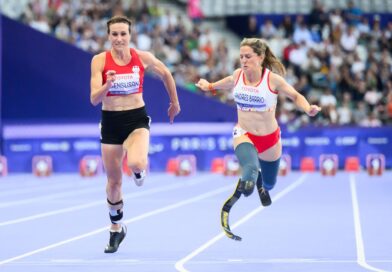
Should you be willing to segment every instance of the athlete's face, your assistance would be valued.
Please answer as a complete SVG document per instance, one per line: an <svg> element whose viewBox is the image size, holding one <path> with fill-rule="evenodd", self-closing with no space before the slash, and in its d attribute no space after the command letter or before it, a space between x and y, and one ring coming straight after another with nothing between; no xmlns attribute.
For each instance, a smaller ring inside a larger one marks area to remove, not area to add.
<svg viewBox="0 0 392 272"><path fill-rule="evenodd" d="M240 58L241 68L244 70L248 70L259 69L261 66L261 62L262 64L263 57L256 54L251 47L247 46L244 46L240 47Z"/></svg>
<svg viewBox="0 0 392 272"><path fill-rule="evenodd" d="M124 49L129 47L130 39L129 27L128 24L124 23L113 23L115 24L111 24L109 30L110 30L109 35L109 40L111 43L113 48L119 50Z"/></svg>

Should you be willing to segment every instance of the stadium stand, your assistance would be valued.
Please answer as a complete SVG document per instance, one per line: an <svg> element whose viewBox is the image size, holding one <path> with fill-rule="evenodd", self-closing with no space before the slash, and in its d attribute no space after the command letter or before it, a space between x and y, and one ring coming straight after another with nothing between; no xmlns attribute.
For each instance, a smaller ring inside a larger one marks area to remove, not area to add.
<svg viewBox="0 0 392 272"><path fill-rule="evenodd" d="M113 15L120 14L134 18L135 24L132 40L134 46L141 49L153 51L172 71L178 84L185 87L192 92L199 92L194 84L201 76L213 81L229 74L238 66L237 57L232 54L238 47L238 41L243 37L253 36L265 38L287 67L286 79L313 102L323 106L323 111L317 119L310 120L304 115L296 111L290 101L281 96L277 113L282 124L289 124L293 129L310 124L320 126L356 125L370 127L374 127L391 124L392 110L392 24L391 15L392 5L387 0L362 1L331 0L317 1L291 1L283 0L269 1L253 0L217 1L197 1L200 6L200 14L190 20L186 13L186 4L195 1L159 1L136 0L102 1L87 0L83 1L59 0L26 0L22 1L2 1L2 12L10 17L21 21L42 32L53 35L86 51L93 53L108 49L105 21ZM225 33L229 33L231 27L238 38L234 39L217 38L217 33L222 31L222 18L226 23ZM230 94L221 94L215 97L224 103L233 104L233 99Z"/></svg>

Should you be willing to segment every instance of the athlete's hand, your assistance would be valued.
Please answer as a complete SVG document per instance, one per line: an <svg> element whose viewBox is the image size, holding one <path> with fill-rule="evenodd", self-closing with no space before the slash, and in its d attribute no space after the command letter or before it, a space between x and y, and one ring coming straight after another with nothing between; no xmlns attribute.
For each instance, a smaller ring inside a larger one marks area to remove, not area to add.
<svg viewBox="0 0 392 272"><path fill-rule="evenodd" d="M116 79L116 71L112 70L108 70L106 73L106 81L109 87L110 88L113 84L113 83Z"/></svg>
<svg viewBox="0 0 392 272"><path fill-rule="evenodd" d="M174 117L179 114L180 110L181 112L180 106L178 102L177 103L173 103L171 102L169 107L168 110L168 114L170 121L170 123L173 123L174 121Z"/></svg>
<svg viewBox="0 0 392 272"><path fill-rule="evenodd" d="M310 105L310 107L308 111L306 112L309 116L313 117L314 116L319 112L321 111L321 107L320 107L316 105Z"/></svg>
<svg viewBox="0 0 392 272"><path fill-rule="evenodd" d="M205 79L201 79L194 85L196 86L202 90L205 91L210 91L209 86L210 83L206 80Z"/></svg>

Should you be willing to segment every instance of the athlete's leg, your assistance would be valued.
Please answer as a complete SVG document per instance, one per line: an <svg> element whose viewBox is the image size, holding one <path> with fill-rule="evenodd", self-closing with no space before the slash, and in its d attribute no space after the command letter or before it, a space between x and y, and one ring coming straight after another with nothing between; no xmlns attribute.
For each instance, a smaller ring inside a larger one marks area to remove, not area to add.
<svg viewBox="0 0 392 272"><path fill-rule="evenodd" d="M221 213L221 225L226 235L230 238L239 241L243 240L242 239L241 237L234 234L231 230L229 224L229 214L231 209L241 196L241 193L239 189L240 183L240 181L239 181L233 194L227 199L222 208Z"/></svg>
<svg viewBox="0 0 392 272"><path fill-rule="evenodd" d="M253 192L258 175L259 169L260 168L258 159L257 152L253 144L246 135L242 135L236 132L237 133L233 133L234 138L233 139L234 150L240 164L242 172L242 176L238 182L235 190L233 194L227 199L222 208L221 213L221 224L223 229L225 233L228 237L241 242L242 237L232 234L234 233L230 230L229 221L229 214L231 209L241 196L241 194L248 196Z"/></svg>
<svg viewBox="0 0 392 272"><path fill-rule="evenodd" d="M122 160L124 151L121 145L103 144L101 145L103 162L107 176L107 187L106 185L107 200L109 211L109 216L112 224L110 230L110 238L109 243L105 249L105 253L112 253L117 251L119 245L126 235L126 228L121 223L123 215L122 183Z"/></svg>
<svg viewBox="0 0 392 272"><path fill-rule="evenodd" d="M132 171L135 175L135 181L138 186L142 185L144 177L148 162L148 157L149 141L150 133L148 129L144 128L140 128L133 131L128 137L125 141L123 145L127 153L127 165Z"/></svg>
<svg viewBox="0 0 392 272"><path fill-rule="evenodd" d="M260 168L258 159L258 155L254 145L248 142L244 142L237 145L235 149L235 153L237 157L242 170L242 174L241 178L240 187L241 192L246 196L249 196L253 191L257 180L258 174Z"/></svg>
<svg viewBox="0 0 392 272"><path fill-rule="evenodd" d="M122 209L122 204L110 205L109 203L118 203L122 201L122 167L122 160L124 151L121 145L102 144L102 157L104 166L107 176L107 184L106 189L108 204L110 209ZM112 229L116 229L120 228L119 224L112 224Z"/></svg>
<svg viewBox="0 0 392 272"><path fill-rule="evenodd" d="M273 189L276 183L279 170L279 166L282 149L281 145L281 141L280 141L272 147L267 150L259 155L259 162L261 169L257 182L257 186L260 199L263 206L267 206L271 204L271 199L269 195L269 191Z"/></svg>
<svg viewBox="0 0 392 272"><path fill-rule="evenodd" d="M274 161L265 161L260 159L261 172L262 180L263 180L261 185L268 191L273 189L276 183L279 170L279 168L280 158ZM258 184L259 186L259 181Z"/></svg>
<svg viewBox="0 0 392 272"><path fill-rule="evenodd" d="M224 231L226 235L230 238L239 241L243 239L239 236L235 235L231 230L229 224L229 214L231 209L241 196L241 193L248 197L253 191L255 186L259 171L259 163L256 150L252 143L245 141L235 144L235 153L242 169L242 176L238 182L235 190L233 194L227 199L222 208L221 213L221 224Z"/></svg>

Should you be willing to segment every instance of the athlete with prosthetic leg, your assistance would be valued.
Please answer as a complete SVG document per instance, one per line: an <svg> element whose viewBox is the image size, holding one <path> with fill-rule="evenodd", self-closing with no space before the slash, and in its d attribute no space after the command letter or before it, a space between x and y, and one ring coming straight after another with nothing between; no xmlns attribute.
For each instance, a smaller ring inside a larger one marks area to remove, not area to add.
<svg viewBox="0 0 392 272"><path fill-rule="evenodd" d="M291 99L296 105L300 109L310 116L314 116L322 109L316 105L310 105L304 97L284 80L285 70L283 65L274 55L265 40L254 38L245 38L240 45L240 58L241 68L235 70L233 74L216 82L211 83L204 79L200 79L195 85L204 91L232 90L237 107L238 122L233 130L233 140L234 150L242 170L242 174L232 196L224 203L221 213L221 223L224 231L229 238L240 241L241 237L233 234L229 226L229 214L232 207L242 195L246 197L252 194L256 186L262 206L268 206L272 203L269 193L276 184L282 148L280 137L280 129L275 116L278 94L283 94Z"/></svg>

